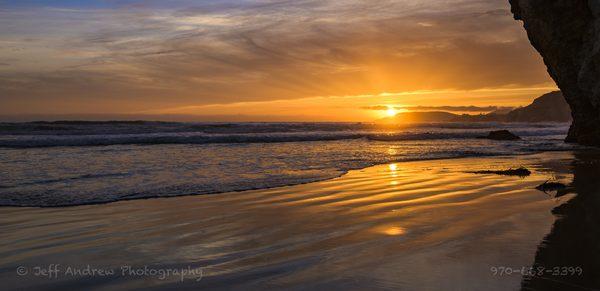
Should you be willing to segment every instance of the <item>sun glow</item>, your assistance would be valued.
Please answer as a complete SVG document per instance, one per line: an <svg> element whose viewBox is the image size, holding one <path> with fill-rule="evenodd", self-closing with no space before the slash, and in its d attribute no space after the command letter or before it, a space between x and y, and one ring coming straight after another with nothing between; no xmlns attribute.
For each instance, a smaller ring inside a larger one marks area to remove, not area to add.
<svg viewBox="0 0 600 291"><path fill-rule="evenodd" d="M386 115L392 117L396 115L397 115L398 111L397 109L396 111L396 109L392 107L388 107L388 109L386 111Z"/></svg>

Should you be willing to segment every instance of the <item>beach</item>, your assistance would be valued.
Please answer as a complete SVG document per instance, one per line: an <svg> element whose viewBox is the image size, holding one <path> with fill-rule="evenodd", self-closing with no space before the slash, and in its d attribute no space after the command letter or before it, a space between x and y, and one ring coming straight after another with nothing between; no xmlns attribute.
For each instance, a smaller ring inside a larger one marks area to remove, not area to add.
<svg viewBox="0 0 600 291"><path fill-rule="evenodd" d="M514 156L481 157L389 163L351 171L337 178L291 186L207 195L122 201L106 204L48 208L0 207L0 229L3 239L0 246L0 278L5 288L12 290L29 288L50 289L158 289L257 290L261 289L296 290L366 289L375 290L514 290L544 282L513 272L498 273L498 268L525 269L539 263L567 263L553 260L552 249L544 251L547 246L562 248L556 226L572 213L564 210L562 220L552 211L580 201L579 192L594 192L596 184L581 180L592 177L597 166L590 155L571 151L562 151ZM566 193L545 193L534 188L550 179L577 186ZM503 170L524 166L533 173L526 177L472 173L481 170ZM588 266L587 276L563 277L564 282L578 286L595 283L592 275L597 269ZM596 235L586 235L576 252L589 253L598 240ZM108 275L72 273L65 272L88 268L109 271ZM580 263L574 255L569 264ZM576 236L578 232L572 229L569 235Z"/></svg>
<svg viewBox="0 0 600 291"><path fill-rule="evenodd" d="M125 0L0 0L0 290L269 290L564 291L600 291L600 57L600 1L540 0L390 0L383 1L179 0L157 1Z"/></svg>

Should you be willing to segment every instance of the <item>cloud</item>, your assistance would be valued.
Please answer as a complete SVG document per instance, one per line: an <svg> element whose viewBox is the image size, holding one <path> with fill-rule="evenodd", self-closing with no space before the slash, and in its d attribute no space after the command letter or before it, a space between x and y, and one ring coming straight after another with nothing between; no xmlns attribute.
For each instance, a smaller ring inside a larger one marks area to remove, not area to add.
<svg viewBox="0 0 600 291"><path fill-rule="evenodd" d="M501 87L523 87L544 84L549 81L542 62L530 46L519 24L513 21L505 1L452 0L441 3L437 1L395 0L368 1L344 0L211 1L114 1L113 5L63 9L39 7L9 8L0 11L0 62L10 59L11 66L0 69L0 101L5 111L45 110L47 103L64 104L79 104L79 108L99 108L111 112L129 108L146 109L220 103L304 98L314 96L376 94L383 92L453 89L466 90ZM15 99L30 99L28 105Z"/></svg>

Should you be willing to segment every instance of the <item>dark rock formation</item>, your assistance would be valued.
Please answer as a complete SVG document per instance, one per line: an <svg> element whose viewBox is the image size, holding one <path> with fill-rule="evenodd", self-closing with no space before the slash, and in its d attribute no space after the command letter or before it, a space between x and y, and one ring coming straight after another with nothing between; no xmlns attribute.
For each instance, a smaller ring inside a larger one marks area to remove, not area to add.
<svg viewBox="0 0 600 291"><path fill-rule="evenodd" d="M513 176L526 177L531 175L531 171L524 167L521 167L516 169L500 170L484 170L471 172L471 173L478 174L491 174L507 176Z"/></svg>
<svg viewBox="0 0 600 291"><path fill-rule="evenodd" d="M484 139L499 140L520 140L521 138L507 130L499 130L497 131L491 131L488 135L488 136L483 137L479 137Z"/></svg>
<svg viewBox="0 0 600 291"><path fill-rule="evenodd" d="M535 188L538 190L546 193L553 192L557 192L556 198L565 195L561 193L560 194L561 190L564 190L568 188L565 184L555 181L551 181L549 180L540 185Z"/></svg>
<svg viewBox="0 0 600 291"><path fill-rule="evenodd" d="M588 145L600 145L600 1L596 0L510 0L515 19L522 20L532 45L540 52L551 76L560 88L572 110L573 122L567 138L567 142L576 142Z"/></svg>

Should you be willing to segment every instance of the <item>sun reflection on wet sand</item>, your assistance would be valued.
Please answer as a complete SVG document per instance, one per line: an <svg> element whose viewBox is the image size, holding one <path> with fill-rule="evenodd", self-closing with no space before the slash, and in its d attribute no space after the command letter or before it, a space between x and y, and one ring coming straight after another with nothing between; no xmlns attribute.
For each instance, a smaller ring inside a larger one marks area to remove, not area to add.
<svg viewBox="0 0 600 291"><path fill-rule="evenodd" d="M160 266L168 264L202 266L204 279L189 286L176 282L163 281L156 283L168 287L223 288L238 284L252 284L258 288L276 287L283 289L301 286L330 289L351 276L356 288L378 285L386 289L418 289L426 284L431 289L445 288L449 282L472 282L471 290L490 285L499 290L519 288L520 277L496 278L489 274L489 265L526 265L533 261L535 249L554 221L550 210L558 203L533 188L548 179L548 172L538 171L541 160L573 158L568 152L504 158L486 158L396 163L354 171L336 179L288 187L223 194L119 202L105 205L42 209L30 208L5 208L0 211L0 224L5 235L1 250L0 269L13 270L20 265L36 265L40 260L67 265L90 263L97 267L127 264ZM511 168L516 164L528 166L535 173L525 178L466 173L481 168ZM48 286L48 281L37 278L20 278L5 272L0 277L9 286L33 287ZM95 283L116 286L147 286L145 278L97 278ZM79 286L78 278L63 278L49 283L64 288Z"/></svg>
<svg viewBox="0 0 600 291"><path fill-rule="evenodd" d="M390 236L397 236L405 234L406 230L404 228L396 226L391 226L393 227L388 227L383 230L383 233Z"/></svg>

